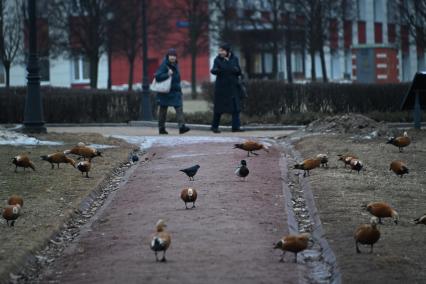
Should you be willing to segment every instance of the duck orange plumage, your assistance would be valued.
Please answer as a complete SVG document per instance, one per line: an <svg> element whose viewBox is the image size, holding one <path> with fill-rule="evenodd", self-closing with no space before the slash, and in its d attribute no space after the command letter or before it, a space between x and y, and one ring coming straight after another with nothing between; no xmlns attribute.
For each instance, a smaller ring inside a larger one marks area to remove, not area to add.
<svg viewBox="0 0 426 284"><path fill-rule="evenodd" d="M363 224L358 227L354 233L355 243L356 247L356 251L357 253L361 253L361 252L358 245L360 244L369 245L371 246L370 251L371 254L373 251L373 246L380 238L380 232L377 227L378 220L377 217L372 217L370 223L371 224Z"/></svg>
<svg viewBox="0 0 426 284"><path fill-rule="evenodd" d="M382 218L392 218L395 224L398 224L399 216L397 212L388 204L384 202L372 202L367 205L367 211L374 216L379 218L379 223L382 224L381 219Z"/></svg>
<svg viewBox="0 0 426 284"><path fill-rule="evenodd" d="M68 157L62 152L57 152L52 154L40 156L41 159L45 161L47 161L51 164L51 168L54 169L54 164L57 164L58 169L59 168L59 164L62 163L66 163L72 165L75 169L75 161L72 159Z"/></svg>
<svg viewBox="0 0 426 284"><path fill-rule="evenodd" d="M92 147L87 146L83 144L80 144L68 150L66 150L65 149L64 154L68 155L69 154L73 154L79 156L80 159L81 157L85 160L86 158L90 160L96 157L101 156L102 156L102 152Z"/></svg>
<svg viewBox="0 0 426 284"><path fill-rule="evenodd" d="M409 172L409 170L405 163L401 161L395 160L397 161L392 161L390 165L390 170L391 170L397 175L398 175L402 178L404 174L408 174Z"/></svg>
<svg viewBox="0 0 426 284"><path fill-rule="evenodd" d="M22 208L24 203L23 198L21 196L13 195L9 197L7 204L10 205L18 205Z"/></svg>
<svg viewBox="0 0 426 284"><path fill-rule="evenodd" d="M170 247L171 241L171 235L163 228L167 227L164 221L160 219L157 223L156 226L156 232L152 238L150 246L151 250L153 250L155 254L156 259L157 263L159 261L158 256L157 257L158 252L163 251L163 256L161 260L162 262L166 262L166 257L165 257L167 249Z"/></svg>
<svg viewBox="0 0 426 284"><path fill-rule="evenodd" d="M302 163L301 163L294 165L294 169L304 170L304 178L306 175L310 175L310 171L318 167L320 167L321 163L321 158L312 158L304 160Z"/></svg>
<svg viewBox="0 0 426 284"><path fill-rule="evenodd" d="M34 171L35 171L35 167L33 162L31 161L27 155L21 154L23 155L18 155L13 158L12 161L12 162L15 166L15 172L17 172L17 168L19 167L23 167L25 171L26 168L30 168Z"/></svg>
<svg viewBox="0 0 426 284"><path fill-rule="evenodd" d="M3 217L6 221L8 226L14 226L15 221L17 220L20 214L20 205L9 205L4 208L3 209L2 215ZM10 224L8 223L11 222Z"/></svg>
<svg viewBox="0 0 426 284"><path fill-rule="evenodd" d="M91 162L89 161L82 161L77 164L77 168L82 174L83 176L83 173L86 173L86 177L89 178L89 176L88 174L91 169Z"/></svg>
<svg viewBox="0 0 426 284"><path fill-rule="evenodd" d="M403 136L395 137L390 137L387 142L387 144L391 144L399 148L399 151L402 152L404 147L406 147L410 145L411 144L411 140L408 136L407 132L404 132Z"/></svg>
<svg viewBox="0 0 426 284"><path fill-rule="evenodd" d="M338 160L343 162L345 168L349 165L350 165L351 160L354 159L358 159L358 157L354 155L350 154L344 155L340 154L339 156L338 154Z"/></svg>
<svg viewBox="0 0 426 284"><path fill-rule="evenodd" d="M309 243L310 235L309 233L301 233L303 234L293 235L289 235L285 236L276 244L274 248L276 249L280 249L284 252L283 253L281 257L280 262L284 262L284 256L287 251L293 252L295 254L295 258L294 262L297 262L297 254L307 248Z"/></svg>
<svg viewBox="0 0 426 284"><path fill-rule="evenodd" d="M193 205L192 208L195 208L195 203L197 199L197 192L195 189L191 188L184 188L181 192L181 199L184 201L186 209L188 209L187 204L192 202Z"/></svg>
<svg viewBox="0 0 426 284"><path fill-rule="evenodd" d="M249 158L250 154L250 153L255 155L259 155L258 154L254 152L262 149L268 152L268 147L260 143L253 141L249 140L239 144L234 144L234 148L240 149L246 151L247 151L247 155Z"/></svg>

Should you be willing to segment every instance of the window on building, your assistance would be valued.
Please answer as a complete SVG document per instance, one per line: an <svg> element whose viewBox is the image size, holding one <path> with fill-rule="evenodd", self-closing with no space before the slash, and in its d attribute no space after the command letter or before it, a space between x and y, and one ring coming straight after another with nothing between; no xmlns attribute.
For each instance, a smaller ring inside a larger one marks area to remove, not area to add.
<svg viewBox="0 0 426 284"><path fill-rule="evenodd" d="M331 55L331 69L330 74L331 72L331 77L333 80L337 80L340 79L341 74L340 61L340 57L338 53L339 52L332 52Z"/></svg>
<svg viewBox="0 0 426 284"><path fill-rule="evenodd" d="M352 21L344 21L344 48L349 50L352 44Z"/></svg>
<svg viewBox="0 0 426 284"><path fill-rule="evenodd" d="M388 42L391 43L395 43L396 41L396 24L394 23L389 23L388 26Z"/></svg>
<svg viewBox="0 0 426 284"><path fill-rule="evenodd" d="M302 52L298 51L299 52L295 52L293 58L293 65L292 63L294 73L303 73L303 57Z"/></svg>
<svg viewBox="0 0 426 284"><path fill-rule="evenodd" d="M344 79L348 79L348 81L351 77L352 69L352 53L348 50L346 50L344 56Z"/></svg>
<svg viewBox="0 0 426 284"><path fill-rule="evenodd" d="M272 73L273 57L271 53L264 53L263 56L264 73L269 74L267 73Z"/></svg>
<svg viewBox="0 0 426 284"><path fill-rule="evenodd" d="M375 35L374 33L375 39L375 43L377 43L378 44L383 43L383 38L382 23L380 22L376 22L375 25Z"/></svg>
<svg viewBox="0 0 426 284"><path fill-rule="evenodd" d="M366 42L366 22L364 21L358 21L358 44L365 44Z"/></svg>
<svg viewBox="0 0 426 284"><path fill-rule="evenodd" d="M88 82L90 78L90 71L89 73L90 67L89 62L86 56L75 56L72 63L73 65L73 81L76 82Z"/></svg>
<svg viewBox="0 0 426 284"><path fill-rule="evenodd" d="M5 84L6 80L6 75L4 66L0 61L0 85L1 85Z"/></svg>

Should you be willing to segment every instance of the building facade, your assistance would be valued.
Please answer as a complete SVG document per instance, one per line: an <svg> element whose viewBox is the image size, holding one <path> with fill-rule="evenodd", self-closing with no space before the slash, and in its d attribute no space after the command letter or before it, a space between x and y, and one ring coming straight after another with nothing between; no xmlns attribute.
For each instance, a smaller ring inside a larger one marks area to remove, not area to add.
<svg viewBox="0 0 426 284"><path fill-rule="evenodd" d="M70 47L74 52L65 52L58 54L53 54L49 50L49 42L55 35L55 27L50 24L50 20L46 8L46 1L37 1L38 14L37 18L38 34L38 45L41 85L47 86L81 88L88 88L90 81L90 66L88 58L78 51L78 44L73 43L72 31L63 34L63 38L70 38ZM167 0L157 0L155 9L161 9L164 15L169 15L162 23L164 28L163 33L167 33L167 41L157 43L155 34L159 29L148 29L148 67L149 79L153 80L153 75L163 60L168 48L176 48L178 52L178 58L183 85L188 87L191 76L191 59L184 46L184 42L187 41L187 19L171 11L172 8ZM17 31L21 34L21 47L10 69L10 86L26 86L26 51L28 46L26 33L25 20ZM111 77L112 89L126 90L128 86L129 70L129 63L125 56L117 52L111 51ZM196 62L197 72L196 77L198 82L209 81L209 55L207 50L200 50ZM105 47L99 58L97 88L107 88L108 82L108 55ZM133 68L133 78L134 89L141 88L142 76L142 52L140 48L136 57ZM5 73L4 66L0 65L0 87L5 85ZM21 3L13 1L4 1L8 5L21 5L26 2ZM208 41L208 34L206 33L201 40ZM5 11L17 11L9 6ZM13 17L16 15L10 14L5 17ZM123 0L123 4L128 3Z"/></svg>
<svg viewBox="0 0 426 284"><path fill-rule="evenodd" d="M401 13L401 2L408 9L414 9L414 0L348 0L345 17L328 20L327 41L324 48L326 69L329 81L342 82L384 83L410 81L416 72L425 70L425 51L423 47L416 44L416 40L410 32L408 25L404 25ZM235 50L240 56L242 64L250 77L255 78L271 78L273 69L273 53L270 48L271 44L263 41L268 37L267 33L274 29L271 23L272 13L272 1L250 0L234 0L230 6L235 17L249 17L252 22L261 19L263 23L256 28L252 24L236 25L235 32L248 39L251 32L254 38L256 29L259 45L255 51L254 47L257 43L253 41L248 56L242 47L236 44ZM306 47L293 47L290 58L285 54L284 42L278 53L278 79L288 79L287 60L291 60L292 76L296 82L305 82L311 80L312 58L309 54ZM319 82L322 78L321 59L318 51L315 56L315 72ZM219 36L211 34L211 49L212 59L218 43L215 39ZM303 15L297 15L297 11L293 11L296 15L291 17L295 23L304 21ZM220 13L216 13L216 17L220 17ZM307 31L300 31L299 34Z"/></svg>
<svg viewBox="0 0 426 284"><path fill-rule="evenodd" d="M381 83L410 81L416 72L426 69L425 49L417 44L415 39L407 26L401 23L400 11L394 0L347 0L349 11L343 20L329 21L328 40L324 47L327 78L333 82L346 82ZM39 40L41 84L49 86L83 88L89 86L89 62L83 54L76 53L71 55L67 53L53 56L49 52L47 42L54 29L49 24L48 15L43 13L43 1L38 1L40 14L38 19L39 31ZM256 30L248 24L231 26L233 37L248 39L246 44L250 49L234 43L235 52L239 57L242 66L250 78L270 78L273 71L273 55L270 42L272 27L267 24ZM187 39L184 32L188 23L184 18L175 15L170 11L165 28L170 40L163 44L151 40L148 56L149 80L163 59L168 48L175 47L178 51L182 78L185 86L189 86L191 75L191 60L183 45ZM196 62L197 71L196 76L198 83L215 79L209 72L220 42L219 30L224 26L217 6L209 0L210 27L200 41L208 42L209 49L199 51ZM312 58L305 47L296 47L291 50L291 55L286 54L285 45L285 36L282 36L283 43L278 50L277 74L276 78L285 80L288 76L287 72L291 72L295 82L307 82L311 80ZM271 0L221 0L230 4L228 14L251 21L271 17ZM125 57L113 52L111 56L111 81L113 89L126 89L129 76L129 65ZM26 86L25 50L26 46L25 26L22 22L22 51L13 62L10 71L10 86ZM104 51L99 59L97 88L106 88L108 84L108 54ZM142 60L140 54L135 61L133 82L135 88L140 88L142 79ZM315 59L315 71L318 81L322 80L321 56L316 52ZM3 66L0 66L0 86L5 86L5 74ZM157 0L164 10L171 9L166 0ZM410 8L415 0L405 0L406 6ZM303 16L295 15L294 20L304 22ZM287 67L287 60L291 60L291 71ZM16 1L5 1L10 6ZM147 30L152 35L158 31Z"/></svg>

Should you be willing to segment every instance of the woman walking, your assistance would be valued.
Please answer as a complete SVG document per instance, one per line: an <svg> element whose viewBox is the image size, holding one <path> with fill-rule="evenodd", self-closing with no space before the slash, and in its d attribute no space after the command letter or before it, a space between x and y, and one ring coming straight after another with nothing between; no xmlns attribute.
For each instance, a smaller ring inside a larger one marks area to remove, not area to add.
<svg viewBox="0 0 426 284"><path fill-rule="evenodd" d="M169 93L157 93L157 101L159 105L159 118L158 122L159 130L159 134L168 134L165 127L167 112L169 106L174 107L176 112L176 116L179 128L179 133L183 134L189 131L191 129L185 125L183 112L183 108L180 73L178 67L177 54L176 49L170 48L168 51L164 60L155 74L155 78L158 83L167 79L171 76L172 77L171 84L171 88Z"/></svg>
<svg viewBox="0 0 426 284"><path fill-rule="evenodd" d="M243 131L240 127L240 113L241 109L239 81L239 77L241 74L241 70L238 58L231 52L231 48L229 44L224 44L219 47L218 54L214 61L213 67L210 72L216 76L214 98L214 111L211 129L214 133L220 133L219 128L220 120L222 113L228 113L232 114L232 132L239 132Z"/></svg>

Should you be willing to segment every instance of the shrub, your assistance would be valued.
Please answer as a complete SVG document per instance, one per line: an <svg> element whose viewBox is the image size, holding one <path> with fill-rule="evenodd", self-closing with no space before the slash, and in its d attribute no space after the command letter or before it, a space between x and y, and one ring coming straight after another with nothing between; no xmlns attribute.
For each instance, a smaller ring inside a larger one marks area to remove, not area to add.
<svg viewBox="0 0 426 284"><path fill-rule="evenodd" d="M288 84L282 81L253 80L248 82L247 89L248 97L243 104L243 113L251 118L253 116L274 115L278 117L282 114L305 112L334 114L347 112L366 113L375 111L384 112L390 112L399 111L400 104L403 97L409 88L409 83L387 84L348 84L326 83L292 84ZM212 103L214 89L212 83L204 83L203 88L205 98Z"/></svg>

